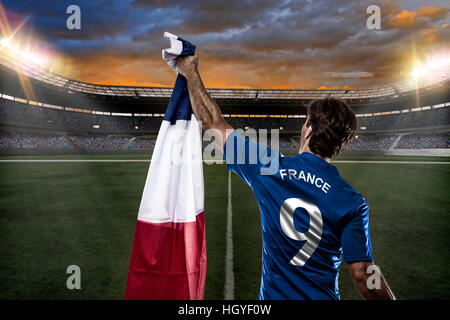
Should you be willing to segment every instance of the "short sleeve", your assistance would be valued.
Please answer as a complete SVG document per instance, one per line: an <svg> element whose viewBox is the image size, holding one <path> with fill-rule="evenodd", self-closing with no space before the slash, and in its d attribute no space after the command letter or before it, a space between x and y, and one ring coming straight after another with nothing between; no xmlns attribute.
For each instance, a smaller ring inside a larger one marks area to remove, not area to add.
<svg viewBox="0 0 450 320"><path fill-rule="evenodd" d="M227 168L237 174L251 187L257 175L262 174L274 174L278 168L278 162L280 153L264 147L248 139L245 139L239 132L235 131L229 135L224 146L224 156Z"/></svg>
<svg viewBox="0 0 450 320"><path fill-rule="evenodd" d="M343 251L343 258L345 262L369 261L373 261L369 227L369 205L365 201L357 210L343 228L341 236L341 240Z"/></svg>

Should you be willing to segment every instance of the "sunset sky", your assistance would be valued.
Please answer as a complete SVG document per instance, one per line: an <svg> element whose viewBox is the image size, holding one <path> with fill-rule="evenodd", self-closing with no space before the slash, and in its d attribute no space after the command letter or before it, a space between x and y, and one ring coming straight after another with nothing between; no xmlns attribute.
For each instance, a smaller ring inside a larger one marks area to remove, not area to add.
<svg viewBox="0 0 450 320"><path fill-rule="evenodd" d="M378 86L405 79L412 67L414 56L422 59L436 52L450 52L450 1L427 0L417 1L310 0L298 1L264 0L255 1L239 0L176 1L172 0L125 0L121 1L103 0L70 1L60 0L0 0L12 31L24 21L26 22L17 34L17 39L27 39L35 46L45 47L51 54L56 72L73 79L100 84L170 86L174 84L175 74L161 59L161 50L169 44L162 37L164 30L176 34L195 44L200 58L200 71L207 87L274 88L355 88ZM81 30L68 30L66 26L66 8L73 3L81 8ZM369 30L366 26L367 8L371 3L381 7L381 30Z"/></svg>

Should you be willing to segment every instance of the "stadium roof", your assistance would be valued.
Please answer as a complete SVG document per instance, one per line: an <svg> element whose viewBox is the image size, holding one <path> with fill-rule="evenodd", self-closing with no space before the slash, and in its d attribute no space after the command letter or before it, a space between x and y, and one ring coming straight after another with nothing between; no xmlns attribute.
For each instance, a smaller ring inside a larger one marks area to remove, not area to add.
<svg viewBox="0 0 450 320"><path fill-rule="evenodd" d="M410 94L415 90L436 84L436 81L422 81L418 84L411 80L400 82L380 87L367 89L227 89L213 88L207 89L213 98L218 99L247 99L263 101L282 101L323 98L329 96L339 97L348 100L352 99L369 100L379 100L390 99ZM16 71L31 78L52 86L66 90L71 93L82 93L91 95L106 96L127 97L170 98L172 92L172 88L162 87L142 87L130 86L98 85L70 79L52 73L48 70L30 62L26 63L6 47L0 48L0 64L8 68ZM442 79L439 81L444 81L448 79Z"/></svg>

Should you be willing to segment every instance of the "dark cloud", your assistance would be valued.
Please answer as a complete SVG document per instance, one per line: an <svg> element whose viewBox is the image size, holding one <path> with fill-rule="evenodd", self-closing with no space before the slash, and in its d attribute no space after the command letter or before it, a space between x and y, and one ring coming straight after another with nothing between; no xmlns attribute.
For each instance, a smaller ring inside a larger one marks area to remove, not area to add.
<svg viewBox="0 0 450 320"><path fill-rule="evenodd" d="M414 44L417 55L449 44L449 10L447 2L435 0L418 5L412 0L373 0L368 1L352 0L254 0L243 0L177 1L173 0L75 1L3 1L4 5L10 10L23 16L30 15L27 25L39 31L47 41L71 57L73 62L73 76L86 81L128 84L150 84L171 85L174 75L161 59L161 51L168 43L161 37L164 31L175 33L195 43L201 56L201 69L207 86L271 87L284 88L313 87L357 87L378 85L400 80L400 74L408 68ZM82 31L68 31L65 26L66 9L69 4L78 4L82 12ZM366 9L371 3L381 7L382 30L368 30L366 26ZM373 77L360 77L365 74Z"/></svg>
<svg viewBox="0 0 450 320"><path fill-rule="evenodd" d="M190 1L168 0L134 0L131 2L131 6L132 6L145 9L149 9L170 8L177 7L188 8L192 8L196 5L196 1Z"/></svg>

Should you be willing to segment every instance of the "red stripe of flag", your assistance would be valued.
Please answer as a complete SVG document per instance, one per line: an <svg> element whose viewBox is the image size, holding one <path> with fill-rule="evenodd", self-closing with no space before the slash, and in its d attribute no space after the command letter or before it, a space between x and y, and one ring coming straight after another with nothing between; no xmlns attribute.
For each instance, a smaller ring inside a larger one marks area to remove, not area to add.
<svg viewBox="0 0 450 320"><path fill-rule="evenodd" d="M181 222L151 223L143 221L137 221L126 289L125 299L140 300L194 300L203 299L206 270L206 244L204 222L204 211L196 216L196 222Z"/></svg>

